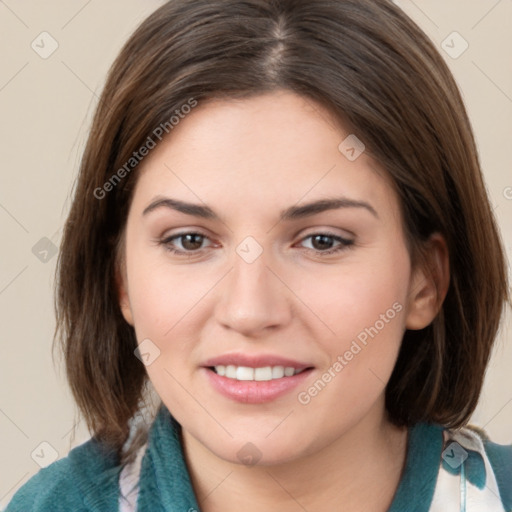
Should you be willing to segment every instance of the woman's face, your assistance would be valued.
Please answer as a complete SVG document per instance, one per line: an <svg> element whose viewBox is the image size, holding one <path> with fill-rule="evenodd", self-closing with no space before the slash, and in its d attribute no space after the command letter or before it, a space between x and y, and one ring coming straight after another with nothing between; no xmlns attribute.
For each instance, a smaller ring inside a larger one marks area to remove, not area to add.
<svg viewBox="0 0 512 512"><path fill-rule="evenodd" d="M423 328L413 302L422 278L412 273L396 195L373 161L355 144L349 132L340 129L321 106L290 92L282 91L245 100L199 103L143 161L127 221L124 270L120 296L124 317L133 325L150 380L166 406L186 431L215 455L235 463L261 459L260 463L284 462L316 452L370 418L381 423L384 417L384 392L395 363L405 328ZM337 207L322 208L322 201L338 201Z"/></svg>

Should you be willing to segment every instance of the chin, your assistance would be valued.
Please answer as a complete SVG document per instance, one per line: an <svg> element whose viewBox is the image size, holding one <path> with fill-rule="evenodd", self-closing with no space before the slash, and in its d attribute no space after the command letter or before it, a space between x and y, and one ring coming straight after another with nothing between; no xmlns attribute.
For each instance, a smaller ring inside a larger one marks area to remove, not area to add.
<svg viewBox="0 0 512 512"><path fill-rule="evenodd" d="M287 432L283 432L281 436L277 435L272 439L246 433L240 436L234 435L234 438L226 442L216 442L210 438L199 440L207 449L217 457L231 463L248 466L270 466L288 463L308 455L309 450L312 453L316 450L312 445L302 446Z"/></svg>

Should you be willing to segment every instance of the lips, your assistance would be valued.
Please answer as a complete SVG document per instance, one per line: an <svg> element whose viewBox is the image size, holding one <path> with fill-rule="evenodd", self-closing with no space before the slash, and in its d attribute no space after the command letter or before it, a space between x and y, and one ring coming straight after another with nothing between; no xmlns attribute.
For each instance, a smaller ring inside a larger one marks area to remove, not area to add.
<svg viewBox="0 0 512 512"><path fill-rule="evenodd" d="M314 367L303 362L274 355L250 355L233 353L209 359L201 365L205 376L212 386L221 394L234 401L250 404L258 404L271 401L293 390L310 375Z"/></svg>

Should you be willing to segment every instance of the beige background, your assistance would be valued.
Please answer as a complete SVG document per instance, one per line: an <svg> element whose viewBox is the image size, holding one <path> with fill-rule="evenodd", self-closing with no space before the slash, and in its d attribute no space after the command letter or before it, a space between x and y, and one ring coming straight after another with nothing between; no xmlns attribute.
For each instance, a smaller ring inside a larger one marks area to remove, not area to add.
<svg viewBox="0 0 512 512"><path fill-rule="evenodd" d="M53 368L50 350L54 326L52 289L56 258L50 251L42 262L41 239L46 236L57 248L70 202L70 194L93 111L107 71L121 46L140 21L163 2L157 0L66 1L62 0L37 1L0 0L0 113L1 168L0 175L0 224L2 247L0 254L0 309L2 332L0 370L1 381L0 392L0 509L5 506L15 491L39 470L41 464L66 455L71 448L90 438L83 424L79 422L75 440L71 436L76 411L61 368ZM398 4L427 32L448 62L462 90L475 131L487 184L508 252L508 259L512 261L512 32L512 0L397 0ZM512 443L512 343L511 316L509 311L490 364L481 401L471 421L484 427L495 442ZM48 36L39 36L45 30L58 42L58 49L45 60L31 48L32 41L40 53L51 48ZM445 39L453 55L464 48L464 42L455 31L470 45L457 59L442 50Z"/></svg>

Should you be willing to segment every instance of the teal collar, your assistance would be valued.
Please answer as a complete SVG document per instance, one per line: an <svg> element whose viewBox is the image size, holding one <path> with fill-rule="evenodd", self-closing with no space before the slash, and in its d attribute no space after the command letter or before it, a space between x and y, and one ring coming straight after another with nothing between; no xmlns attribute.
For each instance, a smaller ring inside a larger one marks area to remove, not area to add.
<svg viewBox="0 0 512 512"><path fill-rule="evenodd" d="M181 443L181 426L170 414L167 408L162 404L150 432L148 447L142 462L137 509L167 512L200 511L192 486ZM409 512L414 508L414 512L428 512L430 507L436 483L443 444L442 427L434 424L419 423L409 430L408 445L405 469L391 506L387 512Z"/></svg>
<svg viewBox="0 0 512 512"><path fill-rule="evenodd" d="M408 447L404 472L388 512L426 512L430 510L439 471L443 444L442 426L428 423L419 423L409 429Z"/></svg>
<svg viewBox="0 0 512 512"><path fill-rule="evenodd" d="M196 512L200 510L195 497L188 470L185 463L181 442L181 426L170 414L167 408L162 404L149 433L148 446L142 461L139 484L139 494L137 502L137 510L147 510L153 512Z"/></svg>

